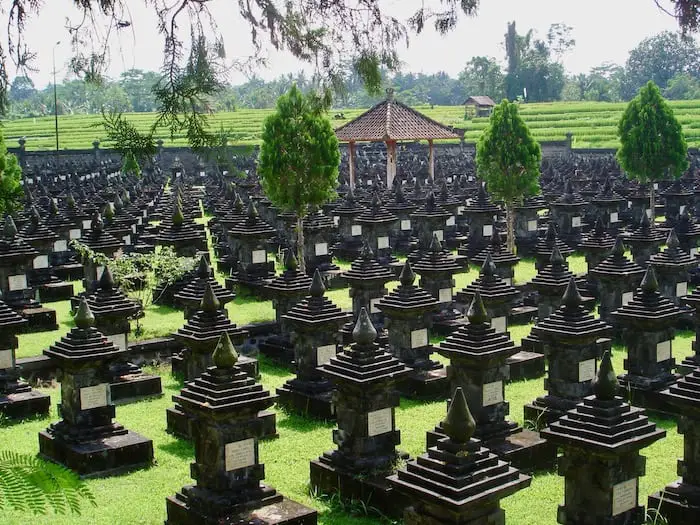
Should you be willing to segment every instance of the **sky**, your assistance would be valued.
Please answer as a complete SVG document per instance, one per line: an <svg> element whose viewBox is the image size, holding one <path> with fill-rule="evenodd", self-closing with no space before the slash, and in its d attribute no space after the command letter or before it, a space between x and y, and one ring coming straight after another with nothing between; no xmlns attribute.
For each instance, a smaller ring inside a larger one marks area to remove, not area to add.
<svg viewBox="0 0 700 525"><path fill-rule="evenodd" d="M523 34L530 28L535 29L537 36L544 38L551 23L564 23L573 27L574 49L562 59L568 73L588 72L590 68L605 62L624 64L628 54L642 39L665 30L677 30L677 21L657 8L654 0L482 0L476 18L462 17L456 29L446 36L440 36L431 28L412 38L408 48L400 48L403 71L428 74L444 71L455 77L473 56L484 55L493 57L505 64L503 39L508 21L515 20L518 32ZM30 75L38 88L51 82L52 54L55 49L59 83L66 75L71 51L65 26L66 16L78 18L72 0L52 0L44 3L41 13L27 24L27 45L38 54L35 66L39 71ZM139 0L129 0L132 26L119 34L112 45L110 66L107 72L110 77L117 78L121 72L131 68L159 70L162 59L162 37L157 33L155 15ZM238 15L237 0L211 0L210 6L224 39L228 57L247 56L252 52L249 27ZM284 52L269 52L267 68L257 71L258 76L267 79L309 68ZM402 20L408 18L423 1L426 5L437 4L439 0L382 0L382 7ZM235 85L246 81L243 74L233 71L228 80ZM668 1L660 0L661 5L670 5Z"/></svg>

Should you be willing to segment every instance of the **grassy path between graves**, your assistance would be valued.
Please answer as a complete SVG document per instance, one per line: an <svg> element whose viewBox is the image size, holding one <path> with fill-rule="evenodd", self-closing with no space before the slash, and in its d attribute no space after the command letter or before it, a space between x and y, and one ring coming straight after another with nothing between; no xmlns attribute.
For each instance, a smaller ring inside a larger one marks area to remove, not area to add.
<svg viewBox="0 0 700 525"><path fill-rule="evenodd" d="M117 420L131 430L154 440L156 464L151 468L115 477L87 481L96 496L98 506L86 508L81 516L35 516L0 510L0 521L3 525L26 524L84 525L162 524L165 518L165 499L190 482L189 465L193 458L193 447L188 443L165 433L165 409L172 404L171 397L183 386L171 377L168 367L158 367L154 371L162 375L165 395L161 398L117 407ZM261 443L261 460L265 463L266 481L287 496L319 510L319 523L326 525L363 525L387 523L376 516L368 516L361 511L353 517L337 505L311 496L308 491L309 461L334 447L331 436L335 424L316 422L278 412L279 439ZM503 501L508 523L522 525L556 524L557 505L563 501L563 480L554 473L541 473L534 476L531 487ZM640 483L640 501L676 478L676 458L682 456L682 437L677 434L674 421L656 420L668 433L667 438L654 444L643 452L647 459L647 473ZM396 416L402 439L401 448L415 457L425 451L425 433L445 416L445 402L402 401ZM0 422L0 447L31 454L38 451L38 432L57 419L56 404L61 397L58 388L46 388L52 399L51 416L18 423ZM67 301L48 305L57 310L60 327L57 331L20 336L19 357L37 355L73 326ZM182 312L164 307L151 306L146 313L143 338L166 335L184 324ZM510 418L523 425L523 406L544 392L542 379L508 384L506 393L511 409ZM228 305L231 320L239 325L274 318L271 302L239 298ZM292 371L273 365L262 356L260 366L264 386L272 391L292 376ZM673 349L677 362L691 353L692 332L681 332L674 342ZM535 275L533 261L523 261L518 265L515 282L525 282ZM329 298L346 310L352 305L345 289L328 291ZM478 269L472 268L469 273L456 275L456 291L478 277ZM585 272L585 263L580 256L569 257L571 270L576 273ZM509 331L516 343L529 332L531 326L515 326ZM615 371L621 372L624 351L616 346L614 356Z"/></svg>

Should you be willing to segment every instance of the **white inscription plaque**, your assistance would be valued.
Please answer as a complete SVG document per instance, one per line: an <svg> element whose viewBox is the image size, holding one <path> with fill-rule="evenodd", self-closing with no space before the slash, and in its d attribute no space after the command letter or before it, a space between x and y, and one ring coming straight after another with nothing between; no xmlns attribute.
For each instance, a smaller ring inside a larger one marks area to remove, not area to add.
<svg viewBox="0 0 700 525"><path fill-rule="evenodd" d="M25 274L21 274L8 277L8 286L10 291L14 291L23 290L27 288L27 280Z"/></svg>
<svg viewBox="0 0 700 525"><path fill-rule="evenodd" d="M354 236L358 236L362 235L362 226L360 225L352 225L351 230L351 235Z"/></svg>
<svg viewBox="0 0 700 525"><path fill-rule="evenodd" d="M438 301L441 303L448 302L452 301L452 288L445 288L439 290L439 296Z"/></svg>
<svg viewBox="0 0 700 525"><path fill-rule="evenodd" d="M53 249L54 252L60 252L67 251L68 248L66 240L61 239L54 242Z"/></svg>
<svg viewBox="0 0 700 525"><path fill-rule="evenodd" d="M81 388L80 391L80 404L81 410L87 410L95 408L103 407L108 405L108 399L109 383L103 383L94 386Z"/></svg>
<svg viewBox="0 0 700 525"><path fill-rule="evenodd" d="M255 264L265 263L266 261L266 250L254 250L252 253L252 263Z"/></svg>
<svg viewBox="0 0 700 525"><path fill-rule="evenodd" d="M382 434L393 431L392 418L392 408L386 408L384 409L376 410L368 413L368 436L373 436Z"/></svg>
<svg viewBox="0 0 700 525"><path fill-rule="evenodd" d="M374 314L375 313L379 313L382 311L376 305L380 302L381 298L374 298L370 300L370 313Z"/></svg>
<svg viewBox="0 0 700 525"><path fill-rule="evenodd" d="M315 255L318 256L323 256L328 255L328 244L326 243L316 243L315 246Z"/></svg>
<svg viewBox="0 0 700 525"><path fill-rule="evenodd" d="M2 350L0 353L0 370L5 369L12 368L13 366L12 354L12 350Z"/></svg>
<svg viewBox="0 0 700 525"><path fill-rule="evenodd" d="M69 235L70 239L80 239L82 235L82 233L81 229L77 228L69 230Z"/></svg>
<svg viewBox="0 0 700 525"><path fill-rule="evenodd" d="M612 511L612 515L615 516L632 509L637 506L637 477L620 483L613 486Z"/></svg>
<svg viewBox="0 0 700 525"><path fill-rule="evenodd" d="M401 220L401 229L402 231L406 231L411 230L411 221L407 219L403 219L405 220Z"/></svg>
<svg viewBox="0 0 700 525"><path fill-rule="evenodd" d="M497 333L502 333L506 332L506 319L505 315L500 317L492 318L491 323L491 327L495 329Z"/></svg>
<svg viewBox="0 0 700 525"><path fill-rule="evenodd" d="M422 329L416 330L411 331L411 349L420 348L428 345L428 332L426 328Z"/></svg>
<svg viewBox="0 0 700 525"><path fill-rule="evenodd" d="M100 266L102 265L96 267L96 279L99 281L101 278L104 271L104 266Z"/></svg>
<svg viewBox="0 0 700 525"><path fill-rule="evenodd" d="M593 380L595 376L595 359L591 359L579 362L578 367L578 381L583 382Z"/></svg>
<svg viewBox="0 0 700 525"><path fill-rule="evenodd" d="M330 362L331 358L335 357L336 353L336 345L325 345L317 348L317 366L321 366L326 364Z"/></svg>
<svg viewBox="0 0 700 525"><path fill-rule="evenodd" d="M624 292L622 295L622 306L624 306L631 302L633 298L633 292L629 291L631 292Z"/></svg>
<svg viewBox="0 0 700 525"><path fill-rule="evenodd" d="M433 233L441 243L444 239L444 234L443 230L435 230Z"/></svg>
<svg viewBox="0 0 700 525"><path fill-rule="evenodd" d="M483 236L486 237L490 237L493 233L493 226L491 225L484 225L483 228Z"/></svg>
<svg viewBox="0 0 700 525"><path fill-rule="evenodd" d="M226 471L231 471L255 465L255 439L253 438L243 440L225 444L225 467Z"/></svg>
<svg viewBox="0 0 700 525"><path fill-rule="evenodd" d="M455 226L456 224L456 220L455 216L452 216L446 220L446 226L448 227Z"/></svg>
<svg viewBox="0 0 700 525"><path fill-rule="evenodd" d="M575 216L574 218L573 216L571 223L572 223L572 227L576 228L581 226L581 217L579 216Z"/></svg>
<svg viewBox="0 0 700 525"><path fill-rule="evenodd" d="M122 333L118 334L109 335L105 336L109 341L113 343L116 347L123 351L127 350L127 333Z"/></svg>
<svg viewBox="0 0 700 525"><path fill-rule="evenodd" d="M377 238L377 243L378 249L384 249L389 248L389 237L385 236L383 236Z"/></svg>
<svg viewBox="0 0 700 525"><path fill-rule="evenodd" d="M503 385L502 381L495 381L497 382L487 383L483 385L482 394L483 398L482 400L482 404L484 407L492 405L499 403L503 401Z"/></svg>
<svg viewBox="0 0 700 525"><path fill-rule="evenodd" d="M40 255L36 257L35 257L33 261L33 268L36 269L42 269L47 268L49 267L49 263L48 256L46 255Z"/></svg>
<svg viewBox="0 0 700 525"><path fill-rule="evenodd" d="M678 297L682 297L687 295L688 287L688 283L684 281L685 282L680 282L676 284L676 296Z"/></svg>
<svg viewBox="0 0 700 525"><path fill-rule="evenodd" d="M538 226L538 222L535 218L535 220L529 220L527 223L527 231L531 232L536 231L537 231Z"/></svg>
<svg viewBox="0 0 700 525"><path fill-rule="evenodd" d="M663 341L657 343L656 350L656 361L659 362L665 361L671 358L671 340Z"/></svg>
<svg viewBox="0 0 700 525"><path fill-rule="evenodd" d="M619 222L619 219L618 212L612 212L610 215L610 223L615 223Z"/></svg>
<svg viewBox="0 0 700 525"><path fill-rule="evenodd" d="M87 219L89 220L83 220L82 223L82 227L84 230L88 230L91 229L91 220Z"/></svg>

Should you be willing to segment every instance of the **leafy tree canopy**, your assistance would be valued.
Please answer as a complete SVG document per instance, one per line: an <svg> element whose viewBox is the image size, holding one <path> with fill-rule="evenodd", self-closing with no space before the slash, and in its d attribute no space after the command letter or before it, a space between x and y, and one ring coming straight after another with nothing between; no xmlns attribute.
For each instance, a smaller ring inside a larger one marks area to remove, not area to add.
<svg viewBox="0 0 700 525"><path fill-rule="evenodd" d="M22 207L22 200L24 193L22 186L20 183L22 171L16 156L7 152L7 148L1 131L0 132L0 215L11 214Z"/></svg>

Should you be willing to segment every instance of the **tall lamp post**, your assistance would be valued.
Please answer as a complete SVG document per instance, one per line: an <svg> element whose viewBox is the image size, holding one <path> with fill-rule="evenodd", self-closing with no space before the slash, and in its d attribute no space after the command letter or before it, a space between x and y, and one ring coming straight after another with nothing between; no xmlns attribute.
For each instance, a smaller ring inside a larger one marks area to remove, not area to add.
<svg viewBox="0 0 700 525"><path fill-rule="evenodd" d="M57 96L56 73L55 51L57 46L60 45L61 41L57 41L53 47L52 55L53 59L53 84L54 106L55 133L56 147L56 156L57 170L58 168L59 158L60 154L59 149L59 136L58 115Z"/></svg>

